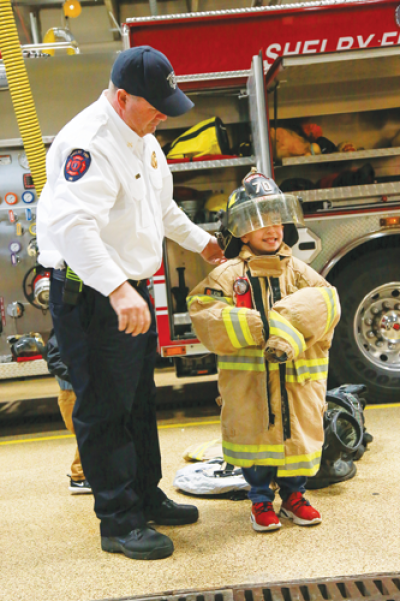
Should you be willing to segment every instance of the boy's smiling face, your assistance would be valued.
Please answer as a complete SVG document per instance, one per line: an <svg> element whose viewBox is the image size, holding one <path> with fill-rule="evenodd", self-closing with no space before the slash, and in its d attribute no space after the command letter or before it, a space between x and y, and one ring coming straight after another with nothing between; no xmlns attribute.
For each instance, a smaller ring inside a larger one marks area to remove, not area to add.
<svg viewBox="0 0 400 601"><path fill-rule="evenodd" d="M274 225L272 226L268 226L255 231L250 232L240 239L246 244L247 244L255 255L272 254L276 252L281 246L283 239L283 225Z"/></svg>

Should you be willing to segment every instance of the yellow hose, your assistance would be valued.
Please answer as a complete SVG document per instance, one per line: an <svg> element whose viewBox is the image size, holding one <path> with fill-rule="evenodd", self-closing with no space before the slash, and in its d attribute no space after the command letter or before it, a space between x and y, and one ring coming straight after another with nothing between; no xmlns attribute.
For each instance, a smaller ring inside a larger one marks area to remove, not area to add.
<svg viewBox="0 0 400 601"><path fill-rule="evenodd" d="M39 197L46 181L46 154L28 77L24 62L16 25L12 9L11 0L0 0L0 49L5 67L8 84L20 133L28 160L31 173L37 194Z"/></svg>

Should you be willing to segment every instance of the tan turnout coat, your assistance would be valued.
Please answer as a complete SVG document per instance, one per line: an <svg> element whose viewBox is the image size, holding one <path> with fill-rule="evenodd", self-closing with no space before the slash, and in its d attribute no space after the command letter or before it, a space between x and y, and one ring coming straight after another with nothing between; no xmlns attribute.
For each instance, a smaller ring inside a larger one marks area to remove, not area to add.
<svg viewBox="0 0 400 601"><path fill-rule="evenodd" d="M328 367L328 353L334 330L341 314L337 292L319 274L299 259L292 257L291 249L283 244L276 255L254 256L248 246L243 246L239 256L217 267L193 290L188 298L189 311L198 338L209 350L218 356L219 382L222 409L221 418L224 459L229 463L240 466L267 465L278 467L278 476L314 476L319 469L323 440L323 417ZM235 307L233 287L236 278L247 275L250 279L253 309Z"/></svg>

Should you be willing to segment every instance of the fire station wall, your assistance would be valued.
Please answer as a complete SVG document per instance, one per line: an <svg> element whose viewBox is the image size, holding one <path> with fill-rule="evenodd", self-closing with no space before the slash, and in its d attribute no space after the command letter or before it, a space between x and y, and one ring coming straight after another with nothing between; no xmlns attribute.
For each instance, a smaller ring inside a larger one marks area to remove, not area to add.
<svg viewBox="0 0 400 601"><path fill-rule="evenodd" d="M77 18L69 19L68 26L71 32L74 36L82 53L91 52L103 52L105 48L119 50L122 48L121 41L114 42L111 22L104 6L85 6L84 4L81 15ZM61 8L49 8L40 11L41 36L43 37L50 28L57 27L65 27L64 23L63 14ZM61 54L61 50L56 53Z"/></svg>
<svg viewBox="0 0 400 601"><path fill-rule="evenodd" d="M105 5L93 6L87 6L83 3L82 14L77 18L69 19L68 26L75 37L82 52L98 52L106 50L106 47L110 49L121 49L121 41L114 41L112 30L114 27L111 22ZM132 3L119 3L119 22L123 23L128 18L137 18L151 16L149 0L139 0ZM39 12L39 21L40 31L42 38L51 27L65 27L63 13L61 8L41 8ZM250 0L198 0L198 12L247 8L251 6ZM157 3L157 12L158 16L187 13L187 0L162 0ZM17 21L21 41L23 44L28 43L25 31ZM293 4L293 0L281 0L280 5ZM25 23L29 23L29 14L23 16ZM300 0L300 5L307 0Z"/></svg>

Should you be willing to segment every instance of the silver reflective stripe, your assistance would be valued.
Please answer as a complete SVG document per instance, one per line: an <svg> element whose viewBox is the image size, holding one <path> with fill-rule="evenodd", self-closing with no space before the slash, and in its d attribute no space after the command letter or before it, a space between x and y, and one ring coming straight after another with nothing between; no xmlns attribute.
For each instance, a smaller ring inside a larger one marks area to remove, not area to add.
<svg viewBox="0 0 400 601"><path fill-rule="evenodd" d="M303 469L308 469L320 464L321 459L321 455L318 455L318 456L308 461L303 461L295 463L287 463L283 466L280 466L280 470L286 470L284 469L291 471Z"/></svg>
<svg viewBox="0 0 400 601"><path fill-rule="evenodd" d="M244 336L237 311L237 310L233 309L229 314L236 335L238 340L242 347L245 347L249 345L247 341Z"/></svg>
<svg viewBox="0 0 400 601"><path fill-rule="evenodd" d="M287 366L287 374L292 375L303 375L309 373L326 373L328 369L328 363L321 365L313 365L309 366L305 365L297 367L296 364L290 363L292 364Z"/></svg>
<svg viewBox="0 0 400 601"><path fill-rule="evenodd" d="M334 293L332 289L330 288L325 288L328 294L331 311L331 317L330 322L328 327L330 327L333 322L336 315L335 303L334 298Z"/></svg>
<svg viewBox="0 0 400 601"><path fill-rule="evenodd" d="M233 458L240 459L249 459L247 460L256 459L266 459L270 458L277 459L285 459L285 453L277 451L276 452L272 451L254 452L234 451L223 446L223 451L225 455Z"/></svg>
<svg viewBox="0 0 400 601"><path fill-rule="evenodd" d="M242 356L244 355L236 356L237 355L224 356L220 355L217 360L222 362L229 363L234 363L263 364L264 362L264 357L255 357L257 356L252 357Z"/></svg>
<svg viewBox="0 0 400 601"><path fill-rule="evenodd" d="M280 321L276 320L272 317L271 316L270 325L271 325L277 329L286 332L289 336L293 338L297 344L300 354L303 350L304 348L304 343L298 335L295 329L288 326Z"/></svg>

